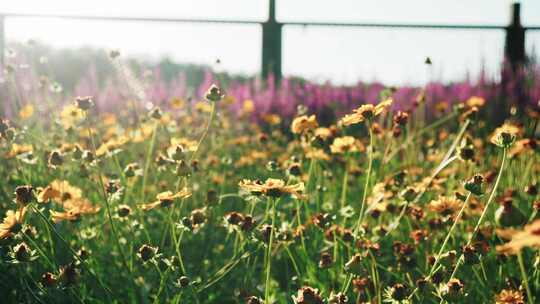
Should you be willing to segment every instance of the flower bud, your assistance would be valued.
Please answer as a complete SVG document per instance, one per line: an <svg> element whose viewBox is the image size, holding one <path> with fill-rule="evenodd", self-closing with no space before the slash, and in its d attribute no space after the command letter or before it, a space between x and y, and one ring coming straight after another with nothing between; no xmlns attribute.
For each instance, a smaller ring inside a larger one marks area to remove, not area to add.
<svg viewBox="0 0 540 304"><path fill-rule="evenodd" d="M480 196L484 194L485 190L485 186L484 177L481 175L477 174L472 177L472 178L465 182L464 187L465 189L475 195Z"/></svg>
<svg viewBox="0 0 540 304"><path fill-rule="evenodd" d="M84 111L86 111L93 107L93 97L89 96L83 97L80 97L80 96L76 98L75 103L78 108Z"/></svg>
<svg viewBox="0 0 540 304"><path fill-rule="evenodd" d="M223 99L224 95L225 96L220 88L214 84L212 84L205 94L205 99L210 102L217 102Z"/></svg>

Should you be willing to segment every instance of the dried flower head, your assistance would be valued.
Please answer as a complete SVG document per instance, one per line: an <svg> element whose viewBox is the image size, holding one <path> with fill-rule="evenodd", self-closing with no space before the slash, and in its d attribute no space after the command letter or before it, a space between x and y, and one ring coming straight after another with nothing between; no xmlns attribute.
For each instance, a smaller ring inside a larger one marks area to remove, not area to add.
<svg viewBox="0 0 540 304"><path fill-rule="evenodd" d="M293 299L296 304L322 304L324 303L322 298L318 290L311 287L303 287L298 290L296 297L294 296L293 295Z"/></svg>
<svg viewBox="0 0 540 304"><path fill-rule="evenodd" d="M15 191L16 201L19 204L25 206L30 203L33 199L34 198L33 187L29 185L23 185L25 186L20 186L16 187Z"/></svg>
<svg viewBox="0 0 540 304"><path fill-rule="evenodd" d="M225 97L225 95L222 91L217 85L213 84L212 84L205 94L205 99L210 102L217 102L221 100Z"/></svg>
<svg viewBox="0 0 540 304"><path fill-rule="evenodd" d="M80 96L75 99L75 105L80 109L84 111L86 111L93 107L94 103L93 102L93 98L92 96L88 96L82 97Z"/></svg>
<svg viewBox="0 0 540 304"><path fill-rule="evenodd" d="M145 244L139 248L137 255L143 262L146 262L150 260L155 257L158 251L158 247L153 247L149 245Z"/></svg>

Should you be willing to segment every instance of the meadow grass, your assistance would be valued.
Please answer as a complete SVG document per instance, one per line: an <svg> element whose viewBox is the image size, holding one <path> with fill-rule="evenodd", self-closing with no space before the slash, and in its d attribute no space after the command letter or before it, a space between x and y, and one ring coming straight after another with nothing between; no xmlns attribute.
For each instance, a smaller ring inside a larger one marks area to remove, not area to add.
<svg viewBox="0 0 540 304"><path fill-rule="evenodd" d="M473 96L427 119L423 100L407 111L394 111L390 93L373 104L365 104L328 125L322 125L302 107L290 125L277 115L270 115L262 122L231 112L223 89L212 85L199 103L145 108L130 102L113 114L96 110L92 97L73 97L73 101L61 106L50 103L19 106L19 115L3 119L0 124L0 174L5 178L0 187L0 213L4 219L0 227L0 289L3 303L300 303L536 303L540 289L539 258L538 179L540 168L536 139L539 108L509 108ZM500 106L500 112L511 113L503 126L494 125L487 108ZM44 94L35 99L49 100Z"/></svg>

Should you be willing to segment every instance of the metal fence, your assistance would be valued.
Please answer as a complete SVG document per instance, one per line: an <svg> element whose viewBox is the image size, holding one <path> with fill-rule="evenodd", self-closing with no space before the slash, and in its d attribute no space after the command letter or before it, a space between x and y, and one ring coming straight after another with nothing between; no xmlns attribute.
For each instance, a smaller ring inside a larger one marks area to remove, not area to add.
<svg viewBox="0 0 540 304"><path fill-rule="evenodd" d="M263 22L256 21L236 20L204 19L174 18L157 18L114 16L105 17L101 16L75 15L54 15L11 13L0 14L0 64L4 64L5 40L5 19L15 17L30 17L83 20L130 22L177 23L205 23L258 25L262 26L262 59L261 72L264 77L272 73L278 81L282 75L282 32L283 26L303 26L336 27L381 28L412 29L436 29L459 30L490 30L505 31L506 35L505 40L504 53L506 58L513 67L526 62L525 43L525 32L540 30L540 26L522 26L520 15L520 3L515 3L511 5L510 23L506 25L440 24L418 24L386 23L360 23L304 22L277 22L276 17L276 0L269 0L269 12L267 21Z"/></svg>

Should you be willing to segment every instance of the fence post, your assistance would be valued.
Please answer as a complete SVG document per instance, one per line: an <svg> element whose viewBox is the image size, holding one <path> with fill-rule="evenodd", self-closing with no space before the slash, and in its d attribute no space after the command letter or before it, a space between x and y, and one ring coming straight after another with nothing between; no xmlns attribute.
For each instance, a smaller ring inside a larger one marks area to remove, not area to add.
<svg viewBox="0 0 540 304"><path fill-rule="evenodd" d="M1 68L4 64L5 56L5 16L0 14L0 66Z"/></svg>
<svg viewBox="0 0 540 304"><path fill-rule="evenodd" d="M505 50L505 59L508 60L513 70L514 70L521 64L525 63L526 58L525 51L525 28L521 25L520 14L520 3L513 3L511 7L511 20L509 25L506 29Z"/></svg>
<svg viewBox="0 0 540 304"><path fill-rule="evenodd" d="M262 68L261 70L263 78L267 78L270 73L273 74L275 80L278 81L281 79L281 56L282 52L281 48L282 36L282 24L276 21L276 7L275 0L269 0L269 13L268 20L262 24Z"/></svg>

